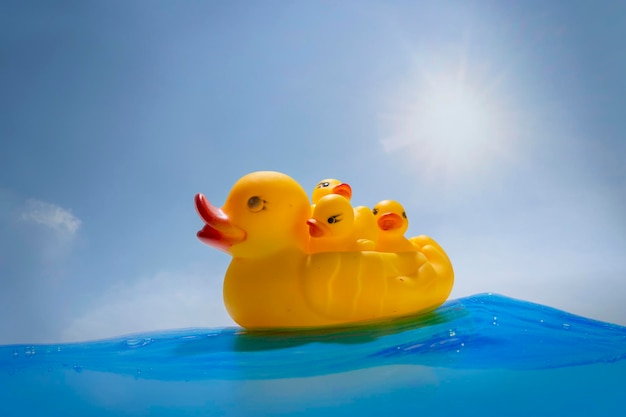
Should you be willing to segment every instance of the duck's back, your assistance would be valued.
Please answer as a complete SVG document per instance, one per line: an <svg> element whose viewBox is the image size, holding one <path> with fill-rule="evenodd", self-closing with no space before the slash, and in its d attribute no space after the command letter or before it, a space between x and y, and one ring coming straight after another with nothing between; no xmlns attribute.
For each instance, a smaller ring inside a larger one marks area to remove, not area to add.
<svg viewBox="0 0 626 417"><path fill-rule="evenodd" d="M321 253L312 255L308 257L303 283L305 298L313 310L334 321L345 322L363 321L411 314L436 308L447 298L451 284L440 278L431 264L421 252L385 253L366 251L363 252Z"/></svg>

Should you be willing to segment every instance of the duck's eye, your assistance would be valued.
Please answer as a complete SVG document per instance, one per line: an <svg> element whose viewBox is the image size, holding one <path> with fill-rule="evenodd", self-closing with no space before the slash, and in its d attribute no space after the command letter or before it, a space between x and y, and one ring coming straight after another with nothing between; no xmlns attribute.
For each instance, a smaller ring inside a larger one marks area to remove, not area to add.
<svg viewBox="0 0 626 417"><path fill-rule="evenodd" d="M252 196L254 197L250 197L247 203L248 207L251 211L256 212L263 210L265 201L261 198L257 196Z"/></svg>
<svg viewBox="0 0 626 417"><path fill-rule="evenodd" d="M325 188L329 186L331 184L328 182L322 182L318 184L318 188Z"/></svg>
<svg viewBox="0 0 626 417"><path fill-rule="evenodd" d="M407 217L406 212L402 212L402 217L406 219Z"/></svg>
<svg viewBox="0 0 626 417"><path fill-rule="evenodd" d="M341 221L342 220L338 217L341 215L336 215L329 217L327 220L328 223L331 224L336 223Z"/></svg>
<svg viewBox="0 0 626 417"><path fill-rule="evenodd" d="M372 211L373 215L377 215L379 211L377 208L374 208Z"/></svg>

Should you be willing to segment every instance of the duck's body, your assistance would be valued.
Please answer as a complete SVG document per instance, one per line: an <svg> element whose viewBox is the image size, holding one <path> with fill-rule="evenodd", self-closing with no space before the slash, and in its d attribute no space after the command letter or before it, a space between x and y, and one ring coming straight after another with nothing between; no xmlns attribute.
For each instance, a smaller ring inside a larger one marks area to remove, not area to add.
<svg viewBox="0 0 626 417"><path fill-rule="evenodd" d="M376 243L379 237L379 229L371 209L365 206L358 206L353 208L355 220L354 221L355 226L354 227L358 237Z"/></svg>
<svg viewBox="0 0 626 417"><path fill-rule="evenodd" d="M299 185L287 175L271 172L256 172L248 175L237 181L222 210L211 206L202 195L196 195L196 207L206 225L197 235L203 242L219 248L234 256L224 280L224 302L229 313L240 326L252 329L315 327L354 323L424 312L435 309L447 299L453 285L453 270L448 258L436 244L424 236L421 249L402 253L383 253L371 251L331 252L306 254L307 228L306 221L310 212L310 202Z"/></svg>
<svg viewBox="0 0 626 417"><path fill-rule="evenodd" d="M226 308L233 319L243 327L253 329L316 327L361 322L378 319L427 312L436 308L446 300L452 288L452 271L445 266L433 264L431 260L435 260L441 255L431 247L426 253L408 252L398 254L369 251L357 252L328 252L309 255L287 251L260 260L233 259L226 274L224 284L224 297Z"/></svg>

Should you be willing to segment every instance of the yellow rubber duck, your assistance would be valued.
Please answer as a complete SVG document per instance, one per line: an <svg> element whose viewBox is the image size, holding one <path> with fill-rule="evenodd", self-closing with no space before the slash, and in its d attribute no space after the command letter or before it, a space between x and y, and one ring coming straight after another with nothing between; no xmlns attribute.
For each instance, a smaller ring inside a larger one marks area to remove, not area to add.
<svg viewBox="0 0 626 417"><path fill-rule="evenodd" d="M310 239L309 244L309 253L347 251L374 250L375 244L373 241L359 238L354 227L354 211L349 201L341 195L335 194L328 194L317 201L311 218L306 221L309 228Z"/></svg>
<svg viewBox="0 0 626 417"><path fill-rule="evenodd" d="M202 242L225 251L233 257L225 276L223 291L225 306L232 318L243 327L251 329L301 328L353 324L371 320L421 313L433 310L443 303L451 293L453 282L453 269L446 255L438 246L426 241L419 251L399 253L384 253L369 251L305 253L309 235L306 221L310 216L310 201L301 186L289 176L278 172L262 171L246 175L236 182L222 208L213 207L201 193L195 196L196 210L206 225L196 234Z"/></svg>
<svg viewBox="0 0 626 417"><path fill-rule="evenodd" d="M312 202L315 206L319 200L323 197L332 194L336 194L340 195L344 197L350 202L352 195L352 190L350 185L342 182L336 179L330 178L321 181L317 184L312 193Z"/></svg>
<svg viewBox="0 0 626 417"><path fill-rule="evenodd" d="M379 235L376 244L376 250L383 252L393 252L416 251L419 247L406 238L405 234L408 229L408 218L403 207L399 202L392 200L383 200L375 205L373 209L373 214L376 219L379 230Z"/></svg>
<svg viewBox="0 0 626 417"><path fill-rule="evenodd" d="M356 236L364 242L376 242L379 231L371 209L365 206L353 207L354 217L354 228ZM352 189L350 185L332 177L319 182L314 189L311 196L313 204L311 209L314 209L319 200L324 197L329 195L336 194L343 196L350 202L352 195Z"/></svg>

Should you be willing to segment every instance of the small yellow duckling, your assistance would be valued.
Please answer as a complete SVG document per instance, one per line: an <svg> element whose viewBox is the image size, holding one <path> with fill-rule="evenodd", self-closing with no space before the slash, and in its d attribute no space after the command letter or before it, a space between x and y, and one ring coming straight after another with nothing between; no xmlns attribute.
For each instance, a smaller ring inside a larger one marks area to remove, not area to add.
<svg viewBox="0 0 626 417"><path fill-rule="evenodd" d="M418 250L418 246L415 245L404 236L408 228L408 219L405 211L402 205L396 201L390 200L384 200L375 205L372 212L376 219L379 230L378 239L376 243L376 250L383 252L399 252L414 251Z"/></svg>
<svg viewBox="0 0 626 417"><path fill-rule="evenodd" d="M355 216L352 207L347 199L340 195L336 194L328 194L317 201L311 218L306 221L309 228L310 239L309 244L309 253L374 250L375 242L365 239L360 239L357 235L354 225Z"/></svg>
<svg viewBox="0 0 626 417"><path fill-rule="evenodd" d="M314 206L322 197L332 194L337 194L343 196L349 201L352 196L352 190L349 184L342 182L336 179L324 179L317 184L313 191L312 196L312 202Z"/></svg>
<svg viewBox="0 0 626 417"><path fill-rule="evenodd" d="M378 239L379 230L371 209L365 206L358 206L353 208L354 216L354 228L357 238L368 240L374 242ZM311 198L313 203L312 208L314 209L318 201L325 196L334 194L343 196L350 202L352 195L352 189L350 185L337 179L328 178L319 182L314 189Z"/></svg>

